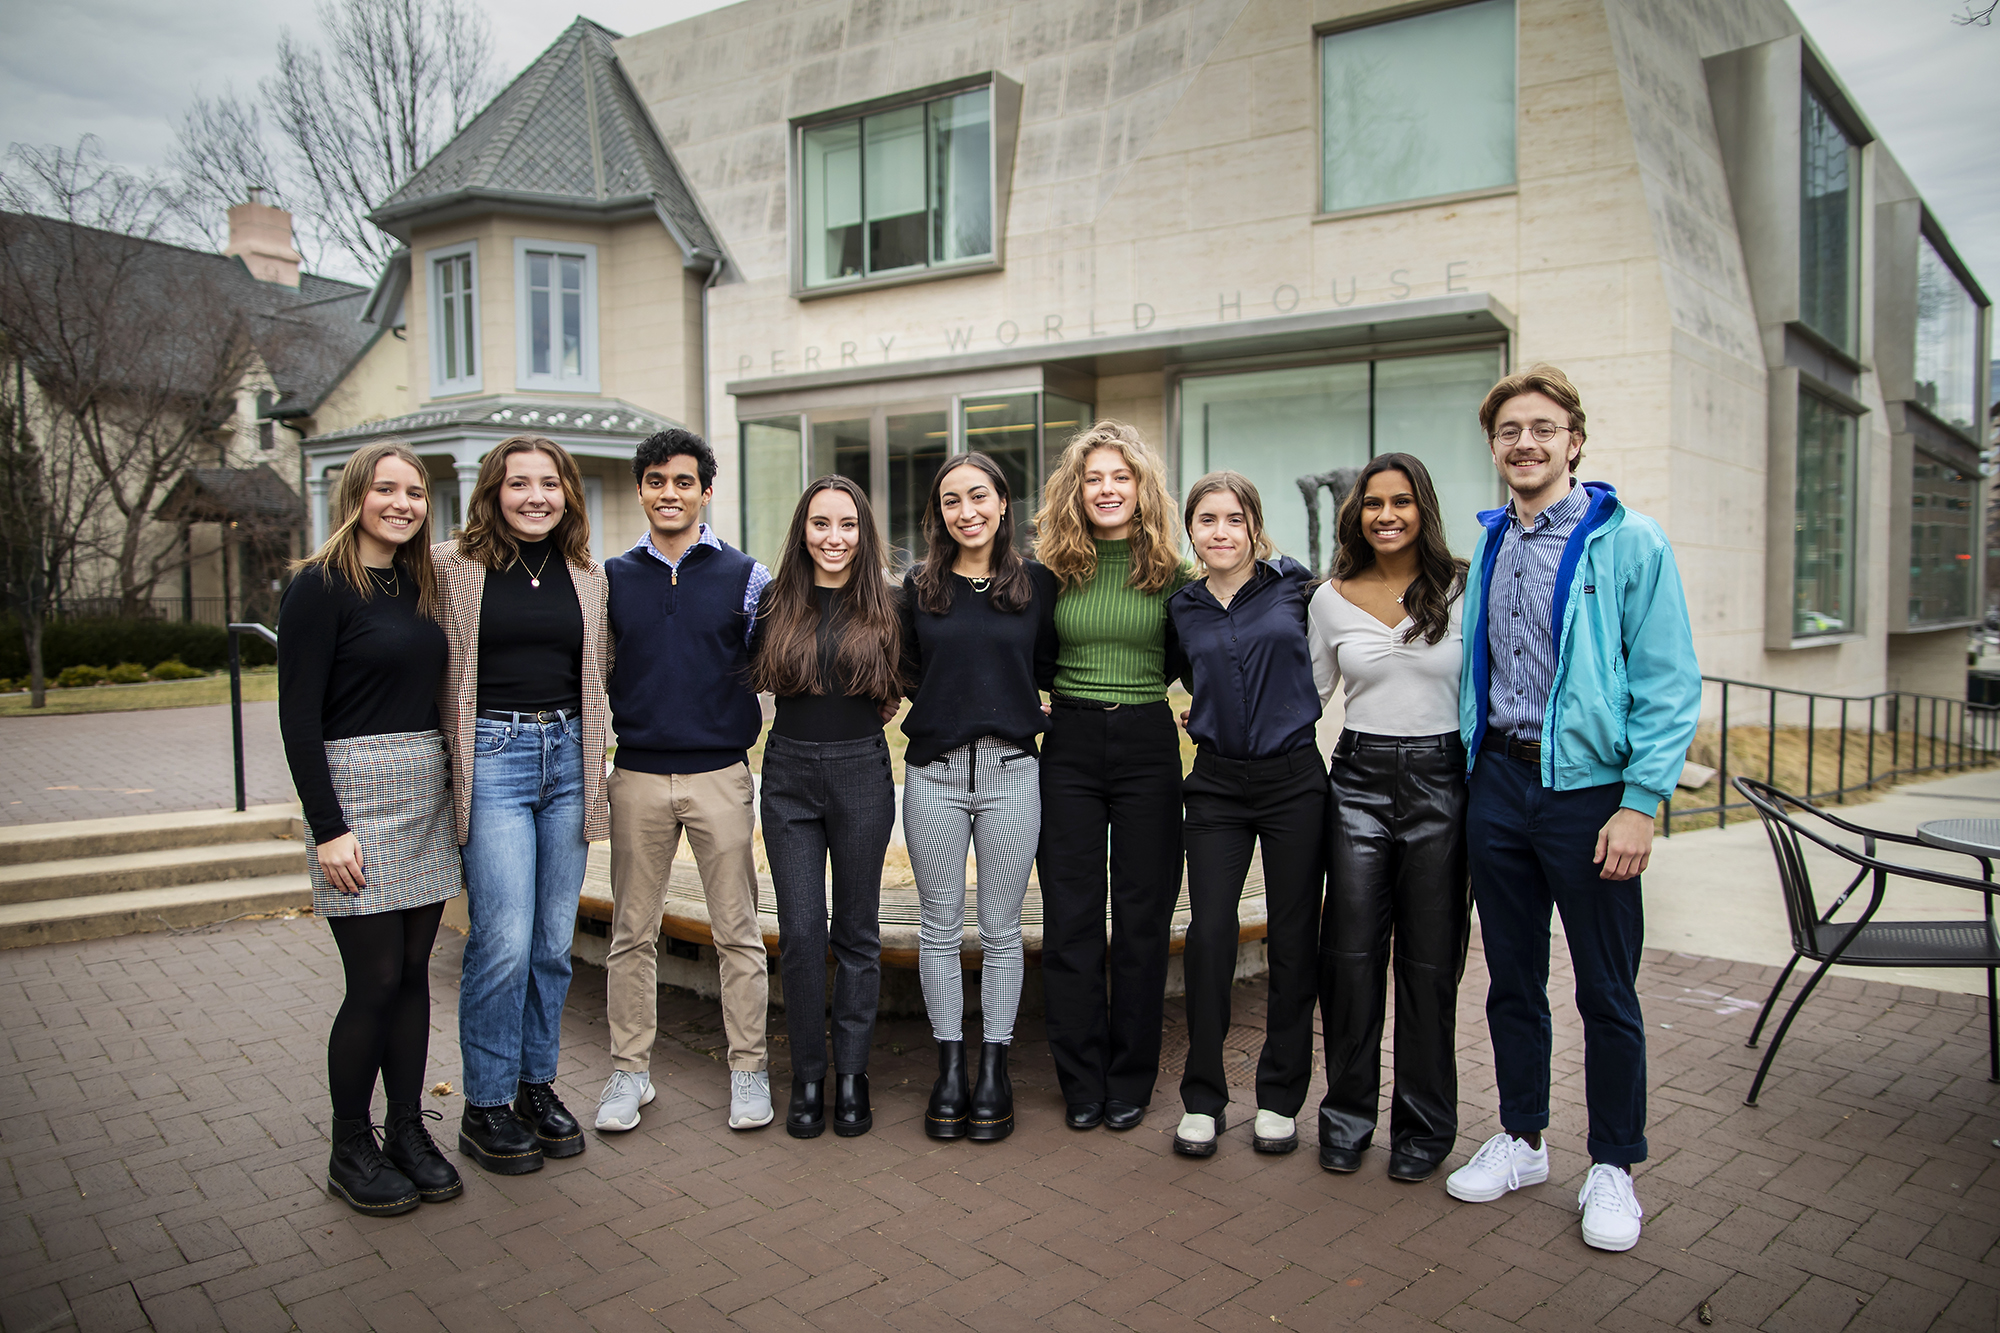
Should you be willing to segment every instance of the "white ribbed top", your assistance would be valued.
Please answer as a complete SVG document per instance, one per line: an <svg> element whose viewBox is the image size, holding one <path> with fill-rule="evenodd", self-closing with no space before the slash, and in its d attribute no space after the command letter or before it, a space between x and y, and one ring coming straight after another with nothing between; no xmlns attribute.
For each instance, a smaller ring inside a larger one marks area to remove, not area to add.
<svg viewBox="0 0 2000 1333"><path fill-rule="evenodd" d="M1345 681L1345 728L1362 733L1391 736L1434 735L1458 730L1459 681L1462 658L1462 597L1452 602L1448 634L1434 646L1423 641L1401 642L1410 620L1392 628L1342 596L1329 581L1317 588L1309 604L1309 636L1316 683L1323 705L1330 701L1336 688Z"/></svg>

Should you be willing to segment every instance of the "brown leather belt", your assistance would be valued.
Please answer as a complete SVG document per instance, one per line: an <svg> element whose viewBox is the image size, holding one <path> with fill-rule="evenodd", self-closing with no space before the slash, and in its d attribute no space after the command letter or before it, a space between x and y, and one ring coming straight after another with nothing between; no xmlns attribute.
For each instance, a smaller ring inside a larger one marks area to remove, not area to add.
<svg viewBox="0 0 2000 1333"><path fill-rule="evenodd" d="M1537 741L1522 741L1501 733L1489 730L1482 738L1480 748L1484 751L1502 754L1509 758L1531 763L1539 764L1541 755L1541 743Z"/></svg>

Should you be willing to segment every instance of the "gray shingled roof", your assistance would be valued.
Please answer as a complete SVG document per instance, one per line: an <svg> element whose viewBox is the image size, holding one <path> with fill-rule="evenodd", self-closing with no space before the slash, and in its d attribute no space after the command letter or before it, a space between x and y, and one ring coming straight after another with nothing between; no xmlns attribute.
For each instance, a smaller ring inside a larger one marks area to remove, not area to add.
<svg viewBox="0 0 2000 1333"><path fill-rule="evenodd" d="M718 256L722 251L675 162L618 63L612 43L618 35L580 16L543 54L425 165L369 216L394 234L407 219L477 199L604 210L643 203L656 204L684 249Z"/></svg>
<svg viewBox="0 0 2000 1333"><path fill-rule="evenodd" d="M569 401L512 395L494 395L445 403L393 418L364 423L311 437L307 447L318 449L330 443L365 443L379 438L406 437L442 431L481 430L503 433L532 432L595 440L637 440L682 423L618 399L597 397Z"/></svg>

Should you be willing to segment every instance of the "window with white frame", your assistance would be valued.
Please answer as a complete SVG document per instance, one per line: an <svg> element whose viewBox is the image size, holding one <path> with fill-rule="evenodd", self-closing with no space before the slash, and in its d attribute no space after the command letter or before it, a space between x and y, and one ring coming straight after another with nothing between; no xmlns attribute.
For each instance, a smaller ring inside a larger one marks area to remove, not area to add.
<svg viewBox="0 0 2000 1333"><path fill-rule="evenodd" d="M478 332L477 257L476 241L429 251L426 256L429 276L431 364L432 396L480 391L482 384Z"/></svg>
<svg viewBox="0 0 2000 1333"><path fill-rule="evenodd" d="M990 262L994 257L993 89L982 87L850 119L808 126L799 132L799 183L802 196L801 283L812 288L950 265Z"/></svg>
<svg viewBox="0 0 2000 1333"><path fill-rule="evenodd" d="M516 269L517 387L598 391L597 248L592 244L518 239L515 244Z"/></svg>

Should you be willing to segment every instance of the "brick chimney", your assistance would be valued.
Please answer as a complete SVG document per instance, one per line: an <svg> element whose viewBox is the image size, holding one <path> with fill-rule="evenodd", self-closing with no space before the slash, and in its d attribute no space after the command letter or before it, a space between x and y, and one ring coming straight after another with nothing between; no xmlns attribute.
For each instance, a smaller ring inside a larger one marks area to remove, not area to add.
<svg viewBox="0 0 2000 1333"><path fill-rule="evenodd" d="M229 240L223 254L241 257L252 276L261 281L299 288L301 255L292 247L293 218L288 211L266 204L263 187L251 187L249 201L228 208Z"/></svg>

